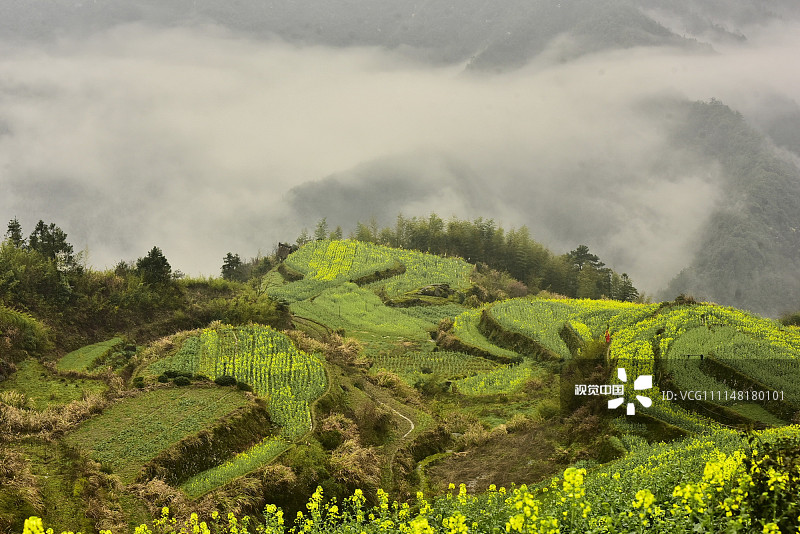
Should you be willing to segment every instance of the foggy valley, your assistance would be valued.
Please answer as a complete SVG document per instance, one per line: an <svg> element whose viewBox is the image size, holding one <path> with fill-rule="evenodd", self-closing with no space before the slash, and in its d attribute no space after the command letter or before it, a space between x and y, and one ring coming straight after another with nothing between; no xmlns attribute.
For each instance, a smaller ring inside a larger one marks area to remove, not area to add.
<svg viewBox="0 0 800 534"><path fill-rule="evenodd" d="M800 11L794 2L623 2L603 1L521 2L325 2L325 10L310 2L123 1L37 4L5 0L0 11L0 214L6 221L16 216L29 232L39 218L59 224L78 248L88 247L90 265L100 270L141 256L156 243L175 267L189 274L217 275L225 252L268 253L277 241L290 241L321 218L348 231L359 221L391 225L396 216L491 218L507 229L528 226L532 237L560 254L584 243L618 272L628 272L639 288L656 297L672 298L681 292L771 315L799 308L800 148L800 71L793 67L800 48Z"/></svg>

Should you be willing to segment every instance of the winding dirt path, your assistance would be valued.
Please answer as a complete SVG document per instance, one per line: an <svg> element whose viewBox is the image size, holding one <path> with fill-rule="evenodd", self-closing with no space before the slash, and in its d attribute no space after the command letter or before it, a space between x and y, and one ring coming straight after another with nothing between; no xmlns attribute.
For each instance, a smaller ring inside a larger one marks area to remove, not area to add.
<svg viewBox="0 0 800 534"><path fill-rule="evenodd" d="M394 408L387 404L375 398L374 400L383 406L388 408L397 415L407 421L410 425L410 429L403 435L401 439L405 439L415 428L415 424L411 419L404 415Z"/></svg>

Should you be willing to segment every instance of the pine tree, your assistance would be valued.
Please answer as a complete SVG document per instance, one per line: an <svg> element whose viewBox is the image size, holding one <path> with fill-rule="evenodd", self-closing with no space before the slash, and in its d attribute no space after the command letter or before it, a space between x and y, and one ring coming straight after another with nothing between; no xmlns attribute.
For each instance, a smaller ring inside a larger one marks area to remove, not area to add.
<svg viewBox="0 0 800 534"><path fill-rule="evenodd" d="M326 218L323 218L318 221L315 231L314 235L314 239L318 241L326 239L328 235L328 227Z"/></svg>
<svg viewBox="0 0 800 534"><path fill-rule="evenodd" d="M137 272L141 275L144 282L150 285L160 285L167 284L171 278L171 266L159 247L154 246L146 256L137 260L136 266Z"/></svg>
<svg viewBox="0 0 800 534"><path fill-rule="evenodd" d="M298 237L295 243L299 246L301 246L311 241L311 239L306 228L303 228L301 233Z"/></svg>
<svg viewBox="0 0 800 534"><path fill-rule="evenodd" d="M223 260L223 264L221 270L223 279L230 280L237 280L242 281L241 271L242 261L239 255L228 252Z"/></svg>
<svg viewBox="0 0 800 534"><path fill-rule="evenodd" d="M18 248L23 248L26 246L26 242L22 235L22 229L21 225L16 217L8 222L8 228L6 233L6 237L12 245Z"/></svg>

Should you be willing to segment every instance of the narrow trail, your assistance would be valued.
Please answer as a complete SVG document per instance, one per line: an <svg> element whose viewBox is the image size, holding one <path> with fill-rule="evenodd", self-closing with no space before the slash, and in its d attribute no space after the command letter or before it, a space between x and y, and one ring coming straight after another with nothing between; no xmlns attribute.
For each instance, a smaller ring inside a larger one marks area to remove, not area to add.
<svg viewBox="0 0 800 534"><path fill-rule="evenodd" d="M400 439L405 439L415 428L415 424L411 419L404 415L394 408L387 404L381 401L376 398L373 399L383 406L388 408L397 415L404 419L410 424L410 428Z"/></svg>

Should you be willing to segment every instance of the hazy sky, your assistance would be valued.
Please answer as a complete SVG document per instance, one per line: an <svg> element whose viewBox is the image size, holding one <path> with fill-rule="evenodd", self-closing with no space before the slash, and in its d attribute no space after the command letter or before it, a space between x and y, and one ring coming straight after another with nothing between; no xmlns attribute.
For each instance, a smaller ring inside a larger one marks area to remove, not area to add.
<svg viewBox="0 0 800 534"><path fill-rule="evenodd" d="M217 275L225 253L232 250L246 257L269 251L278 240L293 240L304 225L311 230L320 216L349 229L372 214L387 223L402 214L493 218L507 228L528 225L534 238L562 253L584 242L616 270L628 272L640 288L653 292L665 284L692 257L695 234L720 199L718 165L672 147L670 132L679 120L673 102L717 98L746 114L757 115L767 99L777 93L800 102L800 70L791 67L800 53L800 28L783 27L752 35L748 43L704 53L652 48L600 53L562 64L552 60L570 41L563 37L529 66L505 74L465 74L462 65L432 67L386 50L361 48L339 49L250 40L213 27L160 29L128 24L97 34L45 44L0 44L0 217L19 217L27 234L39 218L62 226L77 250L88 246L90 264L99 269L142 256L154 245L160 245L173 267L188 273Z"/></svg>

